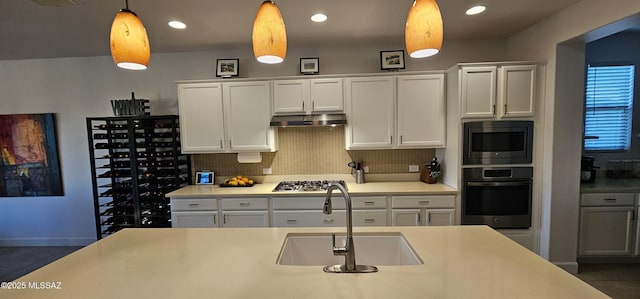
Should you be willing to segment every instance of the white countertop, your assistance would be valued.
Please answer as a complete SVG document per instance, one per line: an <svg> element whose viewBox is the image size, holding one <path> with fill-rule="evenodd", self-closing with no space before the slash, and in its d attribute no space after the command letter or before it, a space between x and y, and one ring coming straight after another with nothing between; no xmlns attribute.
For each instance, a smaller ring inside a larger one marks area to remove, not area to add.
<svg viewBox="0 0 640 299"><path fill-rule="evenodd" d="M298 196L321 195L327 193L323 191L285 192L272 192L278 182L265 182L256 184L251 187L221 187L217 185L190 185L169 193L165 196L172 198L190 198L207 197L230 196ZM349 195L384 194L456 194L457 190L447 185L439 183L435 184L429 184L419 181L387 182L371 182L362 184L346 181Z"/></svg>
<svg viewBox="0 0 640 299"><path fill-rule="evenodd" d="M455 298L525 299L529 298L562 299L610 298L599 291L491 229L485 226L451 226L443 227L355 227L354 233L377 232L401 232L425 263L417 266L378 266L380 272L369 274L334 274L324 273L321 266L289 266L277 265L276 260L287 233L344 232L344 228L278 228L148 229L125 229L54 262L19 279L15 282L60 282L61 289L44 289L0 290L0 297L21 298L281 298Z"/></svg>

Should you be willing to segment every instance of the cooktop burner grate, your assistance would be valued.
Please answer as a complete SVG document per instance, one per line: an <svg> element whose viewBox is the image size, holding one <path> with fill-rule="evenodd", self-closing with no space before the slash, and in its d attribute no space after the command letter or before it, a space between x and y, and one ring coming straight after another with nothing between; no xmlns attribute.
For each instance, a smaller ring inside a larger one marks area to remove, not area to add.
<svg viewBox="0 0 640 299"><path fill-rule="evenodd" d="M331 184L340 184L346 188L346 183L342 180L315 180L313 181L282 181L274 188L273 192L283 192L290 191L288 192L299 191L326 191L330 183Z"/></svg>

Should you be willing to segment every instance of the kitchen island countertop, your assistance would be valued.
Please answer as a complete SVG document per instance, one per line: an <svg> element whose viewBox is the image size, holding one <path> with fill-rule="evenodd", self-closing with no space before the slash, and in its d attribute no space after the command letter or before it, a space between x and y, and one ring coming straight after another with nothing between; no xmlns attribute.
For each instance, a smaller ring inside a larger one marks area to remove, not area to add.
<svg viewBox="0 0 640 299"><path fill-rule="evenodd" d="M610 178L602 177L604 178L597 177L594 183L581 183L580 188L580 193L640 193L640 179L622 179Z"/></svg>
<svg viewBox="0 0 640 299"><path fill-rule="evenodd" d="M321 266L291 266L277 265L276 261L284 239L290 233L309 233L344 232L344 228L275 228L161 229L126 229L118 232L14 281L13 286L24 283L25 289L0 289L0 295L15 298L247 298L471 298L512 299L543 298L547 299L588 298L610 298L599 291L486 226L451 226L447 227L354 227L355 234L373 232L401 232L425 263L417 266L379 266L379 272L368 274L334 274L324 273ZM40 289L29 287L31 282L58 282L60 289Z"/></svg>

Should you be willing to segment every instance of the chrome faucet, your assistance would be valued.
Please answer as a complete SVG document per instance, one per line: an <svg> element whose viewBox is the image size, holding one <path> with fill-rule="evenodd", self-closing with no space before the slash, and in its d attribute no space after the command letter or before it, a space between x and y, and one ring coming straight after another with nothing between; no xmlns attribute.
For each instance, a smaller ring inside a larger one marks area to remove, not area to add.
<svg viewBox="0 0 640 299"><path fill-rule="evenodd" d="M333 255L338 256L345 256L345 264L326 266L323 268L324 272L337 273L368 273L377 272L378 270L375 266L363 265L356 265L355 248L353 240L352 225L352 202L348 193L342 184L329 184L325 201L323 207L323 213L328 215L332 213L332 206L331 202L332 192L335 189L341 190L340 191L345 200L346 208L346 221L347 228L346 243L344 247L336 247L336 235L332 233Z"/></svg>

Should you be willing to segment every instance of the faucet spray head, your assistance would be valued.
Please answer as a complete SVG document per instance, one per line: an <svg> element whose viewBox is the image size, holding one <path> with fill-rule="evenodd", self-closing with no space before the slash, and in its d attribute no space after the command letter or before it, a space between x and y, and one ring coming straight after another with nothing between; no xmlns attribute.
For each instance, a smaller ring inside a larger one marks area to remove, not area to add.
<svg viewBox="0 0 640 299"><path fill-rule="evenodd" d="M328 195L325 200L323 207L323 213L328 215L331 214L332 214L332 210L331 197L332 196Z"/></svg>

